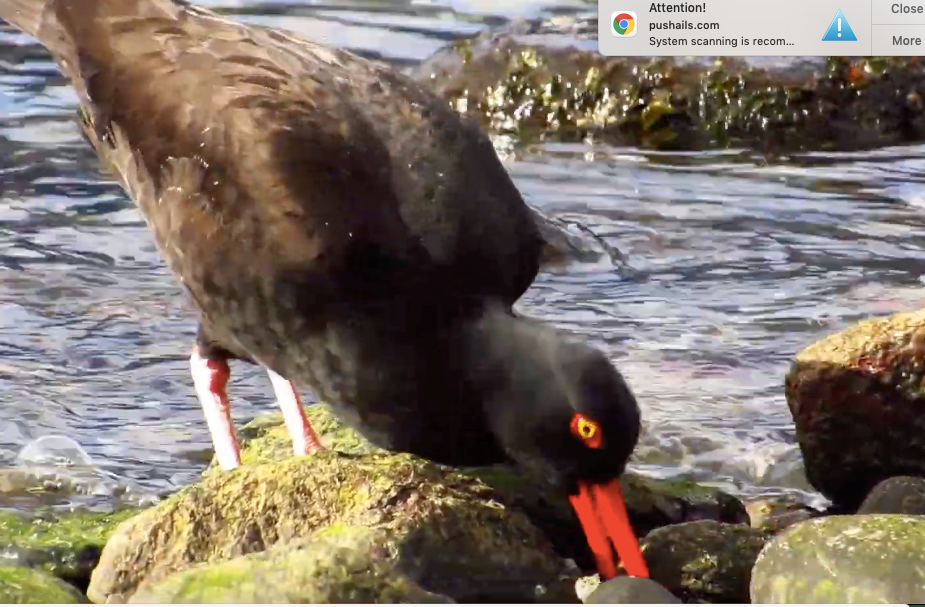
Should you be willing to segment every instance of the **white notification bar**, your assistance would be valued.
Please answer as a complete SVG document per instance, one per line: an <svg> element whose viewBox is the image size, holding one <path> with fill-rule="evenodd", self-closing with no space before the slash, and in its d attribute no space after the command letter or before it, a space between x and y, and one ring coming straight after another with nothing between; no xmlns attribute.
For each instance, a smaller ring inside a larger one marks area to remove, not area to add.
<svg viewBox="0 0 925 607"><path fill-rule="evenodd" d="M611 56L925 56L925 0L783 0L692 0L656 2L639 0L599 0L599 47L602 54Z"/></svg>

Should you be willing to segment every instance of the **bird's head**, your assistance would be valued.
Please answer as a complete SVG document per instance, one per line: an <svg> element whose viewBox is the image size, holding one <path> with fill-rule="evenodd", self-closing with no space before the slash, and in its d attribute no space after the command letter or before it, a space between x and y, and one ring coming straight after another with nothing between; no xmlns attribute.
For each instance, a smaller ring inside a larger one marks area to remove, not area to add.
<svg viewBox="0 0 925 607"><path fill-rule="evenodd" d="M612 547L617 549L629 574L640 577L648 575L638 544L627 517L618 482L637 443L640 431L640 411L634 396L619 372L602 352L557 330L534 321L499 313L485 317L478 327L478 353L473 352L470 362L488 396L483 401L488 424L503 449L528 472L541 476L567 494L581 522L603 578L613 577L618 570Z"/></svg>

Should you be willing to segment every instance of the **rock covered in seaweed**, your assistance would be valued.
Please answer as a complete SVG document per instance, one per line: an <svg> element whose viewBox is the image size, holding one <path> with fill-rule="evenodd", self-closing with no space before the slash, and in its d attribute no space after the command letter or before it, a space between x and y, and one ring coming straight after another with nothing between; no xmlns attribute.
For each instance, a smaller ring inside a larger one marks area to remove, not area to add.
<svg viewBox="0 0 925 607"><path fill-rule="evenodd" d="M409 455L380 452L346 454L330 450L311 456L247 465L230 472L207 474L201 483L186 488L155 507L120 525L106 546L87 593L94 602L128 600L142 582L154 585L175 573L202 563L215 564L299 542L320 542L325 534L336 534L346 543L374 541L352 537L356 533L377 532L376 547L393 568L428 592L458 600L572 601L576 601L566 563L556 554L548 541L521 512L505 508L494 499L496 493L478 479ZM314 561L311 567L335 567L324 575L335 576L343 570L336 559ZM367 592L361 588L344 588L348 580L325 588L338 593ZM268 573L271 567L253 560L235 562ZM324 442L338 429L317 424ZM317 598L322 588L289 589ZM176 596L178 586L169 586L160 596ZM309 408L313 425L323 412ZM218 573L237 570L237 565L228 565ZM256 602L267 600L258 588ZM194 600L206 600L200 593Z"/></svg>
<svg viewBox="0 0 925 607"><path fill-rule="evenodd" d="M0 565L7 565L39 568L60 578L82 591L87 588L92 570L97 564L100 553L110 534L117 525L137 512L134 508L111 514L80 510L64 513L49 513L44 515L29 516L13 512L0 512Z"/></svg>
<svg viewBox="0 0 925 607"><path fill-rule="evenodd" d="M389 537L386 531L343 526L329 528L308 539L272 548L265 552L255 553L221 562L200 564L150 584L143 584L128 602L145 604L210 603L284 603L288 604L361 603L454 603L450 598L424 590L401 569L398 558L389 554Z"/></svg>
<svg viewBox="0 0 925 607"><path fill-rule="evenodd" d="M724 524L713 521L698 521L662 527L649 533L640 543L650 570L650 577L685 602L736 603L748 603L751 569L770 535L745 525Z"/></svg>
<svg viewBox="0 0 925 607"><path fill-rule="evenodd" d="M891 515L851 515L824 517L798 524L778 536L762 550L752 572L750 595L752 603L880 603L907 604L920 603L925 592L925 518L918 516Z"/></svg>
<svg viewBox="0 0 925 607"><path fill-rule="evenodd" d="M604 57L595 51L596 18L564 28L560 22L520 23L502 31L491 31L438 52L413 73L428 82L458 110L477 119L490 130L518 137L524 143L538 140L577 141L590 138L609 144L664 149L695 149L739 147L784 151L798 149L860 149L922 140L925 135L925 66L919 57L867 58L829 57L822 61L794 58L772 66L760 66L741 58L718 58L712 61L696 58ZM563 28L574 44L562 47Z"/></svg>
<svg viewBox="0 0 925 607"><path fill-rule="evenodd" d="M83 596L74 588L59 579L44 571L22 567L0 565L0 604L77 604L86 602Z"/></svg>
<svg viewBox="0 0 925 607"><path fill-rule="evenodd" d="M714 520L730 523L747 523L749 519L744 504L737 498L714 488L704 487L687 480L655 480L626 472L621 479L625 501L634 529L640 537L657 527L694 520ZM560 555L576 560L584 570L594 569L594 559L588 548L584 533L566 497L537 479L527 477L511 466L497 466L461 469L463 473L479 479L495 490L497 499L506 506L522 511L549 538ZM242 428L242 462L249 464L281 461L291 457L291 443L280 413L274 412L260 416ZM354 430L340 423L324 405L317 405L305 409L322 443L329 448L352 454L388 453L369 444Z"/></svg>
<svg viewBox="0 0 925 607"><path fill-rule="evenodd" d="M243 466L282 461L293 457L291 440L280 412L276 411L259 415L242 427L239 431L241 461ZM325 405L312 405L305 408L306 415L324 447L344 454L363 455L374 453L384 454L388 452L372 445L353 429L341 423ZM211 474L217 471L217 460L214 456L210 468L205 474Z"/></svg>
<svg viewBox="0 0 925 607"><path fill-rule="evenodd" d="M873 487L883 479L906 474L925 476L925 314L925 309L862 322L811 345L798 354L786 378L787 402L793 416L809 482L844 511L854 511Z"/></svg>

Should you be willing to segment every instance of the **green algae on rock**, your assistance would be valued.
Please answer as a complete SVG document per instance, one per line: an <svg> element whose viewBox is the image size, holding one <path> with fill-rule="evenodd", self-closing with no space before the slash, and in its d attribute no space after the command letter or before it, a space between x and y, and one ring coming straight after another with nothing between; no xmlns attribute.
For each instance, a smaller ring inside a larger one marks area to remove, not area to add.
<svg viewBox="0 0 925 607"><path fill-rule="evenodd" d="M719 489L700 485L688 479L655 479L628 472L620 478L629 513L637 533L641 536L660 526L694 520L707 519L730 523L748 522L748 515L742 500ZM496 491L498 499L508 506L523 510L543 529L542 520L563 527L583 538L583 532L566 497L535 479L528 478L509 464L459 469L462 473L476 477ZM292 457L291 443L281 413L273 412L256 418L241 429L241 461L248 464L281 461ZM388 453L372 445L353 429L339 422L324 404L306 407L306 413L324 445L339 452L354 454Z"/></svg>
<svg viewBox="0 0 925 607"><path fill-rule="evenodd" d="M644 557L649 565L651 579L658 582L676 596L687 602L732 603L748 603L750 572L756 559L770 535L745 525L732 525L709 521L696 521L658 528L650 533L641 542Z"/></svg>
<svg viewBox="0 0 925 607"><path fill-rule="evenodd" d="M461 600L471 597L517 596L518 600L575 601L574 591L562 577L567 566L544 537L523 514L498 504L491 489L476 479L406 454L373 453L355 456L330 450L315 455L241 467L232 471L207 475L202 482L185 489L120 526L107 543L87 593L93 602L126 601L142 581L153 583L170 574L200 563L223 561L351 526L384 531L388 538L389 554L397 555L401 569L430 592Z"/></svg>
<svg viewBox="0 0 925 607"><path fill-rule="evenodd" d="M248 465L280 461L293 457L292 442L284 423L282 415L279 411L257 416L239 430L239 437L241 444L241 465ZM374 446L353 429L341 423L326 405L313 405L305 407L306 415L324 447L346 454L367 454L377 452L386 452ZM213 457L209 473L216 471L217 460Z"/></svg>
<svg viewBox="0 0 925 607"><path fill-rule="evenodd" d="M824 517L798 524L778 536L763 549L753 569L750 594L752 603L920 603L925 595L925 517L894 515L853 515Z"/></svg>
<svg viewBox="0 0 925 607"><path fill-rule="evenodd" d="M713 488L700 486L688 480L657 480L626 472L621 479L624 496L633 526L639 537L660 526L692 520L708 519L731 523L748 522L748 515L740 499ZM584 569L594 569L594 559L588 548L584 533L567 498L540 480L529 478L512 466L499 465L458 470L482 481L496 492L496 498L507 507L522 511L549 538L560 555L575 559ZM244 465L282 461L292 457L291 443L280 412L274 412L259 417L244 426L240 433L242 441L241 454ZM306 407L306 413L324 445L331 449L352 454L388 453L371 445L359 433L338 421L324 404Z"/></svg>
<svg viewBox="0 0 925 607"><path fill-rule="evenodd" d="M793 416L809 482L844 512L854 511L873 487L882 480L899 475L925 475L925 364L925 310L864 321L811 345L798 354L785 380L787 402Z"/></svg>
<svg viewBox="0 0 925 607"><path fill-rule="evenodd" d="M60 512L28 517L14 512L0 512L0 565L18 565L43 569L82 590L87 588L92 570L96 565L100 553L110 534L118 524L134 515L138 510L131 509L112 513L104 513L80 510L64 513Z"/></svg>
<svg viewBox="0 0 925 607"><path fill-rule="evenodd" d="M131 598L129 603L156 603L161 604L196 603L453 603L448 597L425 591L402 571L396 554L388 554L390 549L388 533L382 530L344 526L332 531L317 533L311 538L222 562L200 564L151 584L143 584Z"/></svg>
<svg viewBox="0 0 925 607"><path fill-rule="evenodd" d="M74 588L57 578L43 571L22 567L0 565L0 604L77 604L86 602L83 596Z"/></svg>
<svg viewBox="0 0 925 607"><path fill-rule="evenodd" d="M775 67L758 67L740 58L718 58L711 62L696 59L604 57L595 52L545 44L541 38L548 30L558 33L556 24L517 24L506 30L491 31L440 51L413 72L444 96L453 108L477 119L490 130L519 138L521 142L598 140L611 145L629 145L659 149L694 149L742 147L765 150L856 149L918 141L925 137L925 66L919 57L864 58L832 57L817 62L794 57ZM594 22L586 30L598 32Z"/></svg>

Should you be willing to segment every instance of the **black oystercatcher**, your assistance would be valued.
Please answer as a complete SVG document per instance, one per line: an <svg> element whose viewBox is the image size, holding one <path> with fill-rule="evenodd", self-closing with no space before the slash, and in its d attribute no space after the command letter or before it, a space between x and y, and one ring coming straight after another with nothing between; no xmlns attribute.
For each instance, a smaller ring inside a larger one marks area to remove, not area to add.
<svg viewBox="0 0 925 607"><path fill-rule="evenodd" d="M411 452L449 465L480 465L512 460L568 491L605 579L617 574L612 541L631 576L648 576L616 483L638 439L641 413L621 375L603 354L540 323L515 316L511 308L537 275L543 242L531 214L485 136L427 90L383 65L274 30L246 26L174 0L0 0L0 17L46 45L78 94L85 136L137 204L155 236L159 250L201 313L200 333L190 365L221 467L232 468L240 464L225 391L231 358L253 361L268 369L297 454L321 448L304 415L291 379L315 390L344 421L384 448Z"/></svg>

